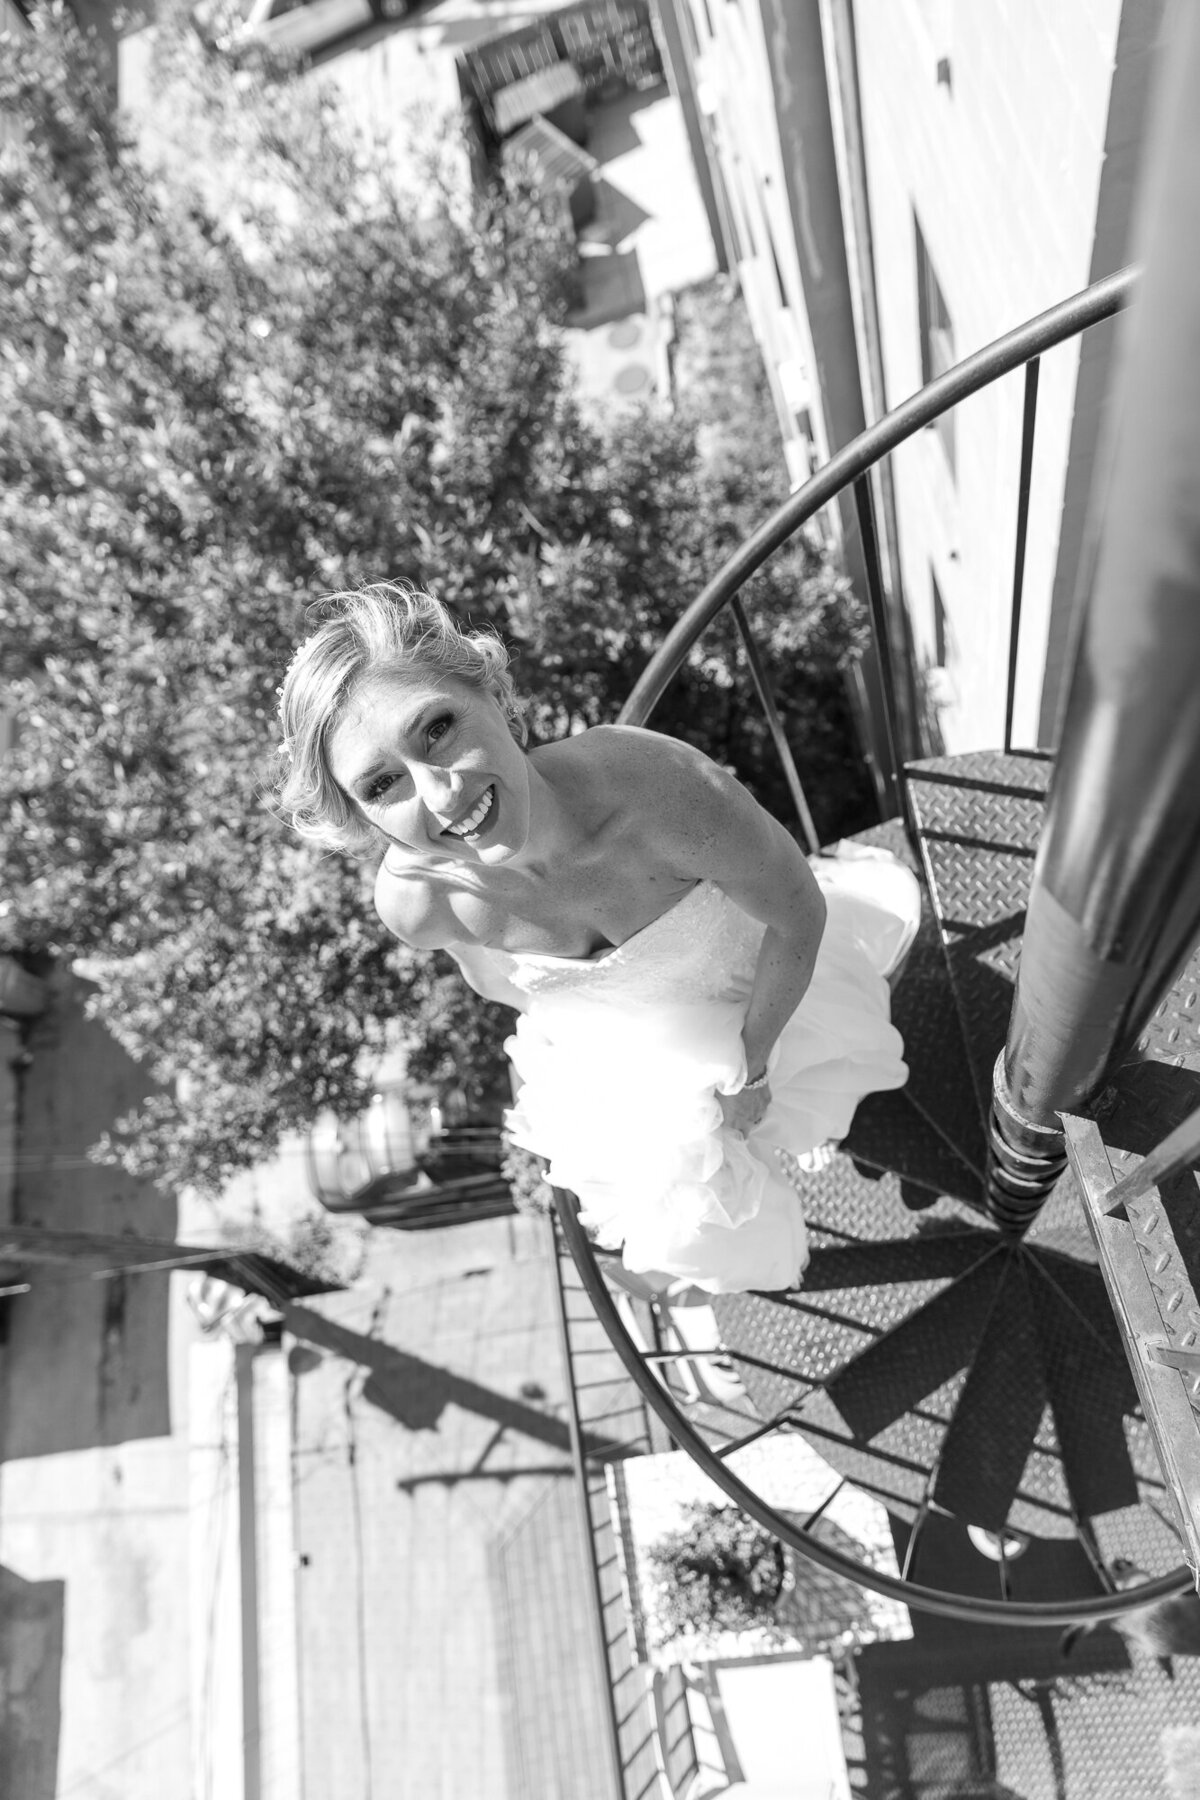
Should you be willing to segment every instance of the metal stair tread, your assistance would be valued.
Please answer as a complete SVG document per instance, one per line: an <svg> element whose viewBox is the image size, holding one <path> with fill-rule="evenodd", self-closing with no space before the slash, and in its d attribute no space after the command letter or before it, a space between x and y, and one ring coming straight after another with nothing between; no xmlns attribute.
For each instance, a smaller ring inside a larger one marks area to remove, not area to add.
<svg viewBox="0 0 1200 1800"><path fill-rule="evenodd" d="M915 1183L975 1200L980 1193L986 1150L983 1114L965 1074L968 1067L967 1047L948 977L936 911L930 900L927 879L899 820L856 835L854 843L888 850L913 870L925 890L920 928L892 997L892 1019L904 1039L910 1079L898 1094L869 1095L857 1111L848 1142L877 1166L897 1168ZM878 1147L883 1140L893 1145L890 1160L882 1161Z"/></svg>
<svg viewBox="0 0 1200 1800"><path fill-rule="evenodd" d="M1032 872L1052 764L1046 758L1017 753L975 752L951 758L936 758L907 766L908 792L931 901L939 925L946 964L966 1046L979 1110L986 1117L991 1095L992 1069L1005 1040Z"/></svg>
<svg viewBox="0 0 1200 1800"><path fill-rule="evenodd" d="M1046 1395L1045 1379L1037 1352L1033 1310L1028 1294L1024 1258L1011 1253L1003 1258L1002 1276L993 1293L988 1315L979 1336L959 1401L943 1441L932 1490L933 1498L950 1512L990 1531L1003 1531L1044 1418Z"/></svg>

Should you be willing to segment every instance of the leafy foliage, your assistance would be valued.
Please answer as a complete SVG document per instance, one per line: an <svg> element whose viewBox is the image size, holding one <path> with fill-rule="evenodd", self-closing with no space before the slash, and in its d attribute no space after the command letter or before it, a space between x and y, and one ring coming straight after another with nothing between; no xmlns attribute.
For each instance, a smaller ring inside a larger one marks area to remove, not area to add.
<svg viewBox="0 0 1200 1800"><path fill-rule="evenodd" d="M508 1184L516 1211L532 1216L553 1217L554 1202L552 1189L546 1179L547 1162L510 1139L506 1138L501 1163L501 1172Z"/></svg>
<svg viewBox="0 0 1200 1800"><path fill-rule="evenodd" d="M686 1509L683 1525L651 1546L649 1558L659 1591L656 1622L664 1638L696 1636L707 1639L725 1632L759 1631L774 1641L798 1641L812 1654L871 1640L879 1634L868 1594L847 1579L790 1552L777 1539L736 1507L699 1501ZM818 1522L815 1534L841 1552L862 1558L864 1548L828 1519Z"/></svg>
<svg viewBox="0 0 1200 1800"><path fill-rule="evenodd" d="M510 639L539 738L611 718L680 608L772 500L762 468L705 457L696 419L645 416L606 430L581 414L566 375L557 323L567 289L566 248L531 194L514 188L486 203L464 197L431 163L418 207L320 88L258 56L231 65L170 12L160 12L160 109L134 146L67 15L51 5L0 65L0 108L16 125L19 144L0 155L0 659L19 741L0 774L0 949L88 958L99 985L95 1009L130 1052L148 1060L163 1089L106 1147L133 1170L214 1189L324 1107L356 1111L380 1048L400 1032L412 1040L414 1072L483 1105L509 1021L466 990L455 972L389 942L373 918L365 870L290 842L271 812L275 685L319 593L401 573ZM857 629L843 584L809 543L773 563L747 601L768 648L791 732L816 773L814 802L830 834L857 823L838 670ZM718 621L655 720L736 767L769 805L782 799L731 626Z"/></svg>
<svg viewBox="0 0 1200 1800"><path fill-rule="evenodd" d="M737 1508L709 1502L695 1502L687 1510L683 1526L661 1538L650 1550L650 1561L662 1595L658 1619L667 1637L694 1633L704 1635L749 1629L772 1618L787 1570L780 1541Z"/></svg>

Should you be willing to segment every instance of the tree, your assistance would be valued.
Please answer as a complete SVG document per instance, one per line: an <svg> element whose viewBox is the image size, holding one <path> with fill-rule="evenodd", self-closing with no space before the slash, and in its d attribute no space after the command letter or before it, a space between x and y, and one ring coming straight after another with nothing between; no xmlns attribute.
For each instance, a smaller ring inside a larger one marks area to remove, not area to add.
<svg viewBox="0 0 1200 1800"><path fill-rule="evenodd" d="M702 1635L750 1629L771 1620L784 1584L786 1568L782 1544L769 1532L735 1507L698 1501L687 1508L684 1524L653 1544L649 1557L662 1595L658 1617L667 1637L696 1633Z"/></svg>
<svg viewBox="0 0 1200 1800"><path fill-rule="evenodd" d="M290 842L267 803L274 772L274 692L311 600L327 590L402 573L512 641L538 737L612 717L651 651L737 530L744 498L713 484L690 423L651 415L607 433L581 414L566 375L558 324L567 287L566 247L531 193L516 188L475 200L430 172L419 208L321 90L259 56L231 66L165 6L160 19L162 104L152 160L115 119L85 47L61 8L40 10L32 37L5 47L0 105L22 134L0 165L0 656L20 735L0 780L0 949L91 958L99 1014L132 1054L148 1059L163 1091L116 1131L108 1150L139 1172L215 1188L325 1106L356 1111L381 1046L400 1031L415 1042L414 1067L476 1101L492 1083L507 1018L478 1004L454 974L389 942L373 919L364 867ZM841 584L810 547L801 547L754 599L799 731L819 723L794 646L835 670L853 635ZM725 623L691 660L659 721L727 760L749 689ZM738 768L770 799L769 764L752 730Z"/></svg>
<svg viewBox="0 0 1200 1800"><path fill-rule="evenodd" d="M686 1509L683 1524L650 1547L649 1559L658 1587L656 1618L666 1638L759 1630L778 1640L798 1641L810 1652L822 1652L850 1640L862 1642L878 1635L869 1597L852 1582L786 1550L779 1540L735 1506L696 1501ZM815 1533L834 1548L861 1557L863 1548L828 1519L820 1521Z"/></svg>

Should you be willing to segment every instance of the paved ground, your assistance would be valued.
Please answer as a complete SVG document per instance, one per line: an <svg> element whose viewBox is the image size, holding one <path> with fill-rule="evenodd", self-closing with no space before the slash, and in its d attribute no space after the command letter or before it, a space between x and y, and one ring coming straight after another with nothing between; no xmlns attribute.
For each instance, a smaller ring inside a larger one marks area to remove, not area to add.
<svg viewBox="0 0 1200 1800"><path fill-rule="evenodd" d="M291 1517L276 1522L285 1581L293 1579L307 1790L327 1800L358 1800L369 1778L391 1800L593 1800L603 1749L547 1235L539 1221L512 1218L421 1234L373 1233L365 1272L352 1290L297 1307L288 1322L300 1343L288 1366L293 1478ZM237 1665L238 1628L213 1635L213 1594L204 1592L215 1504L231 1485L211 1458L198 1458L188 1390L199 1333L184 1300L189 1276L150 1274L100 1282L71 1269L44 1274L11 1308L0 1441L0 1684L20 1701L0 1730L0 1763L24 1800L193 1800L215 1768L236 1769L239 1740L207 1741L220 1724L201 1680L215 1641ZM171 1237L177 1209L164 1195L86 1161L84 1148L145 1090L141 1074L83 1014L86 985L69 975L34 1033L25 1085L16 1212L22 1223ZM267 1215L278 1227L309 1204L299 1157L290 1155L237 1185L227 1212L237 1222ZM190 1203L188 1231L214 1239L221 1225Z"/></svg>
<svg viewBox="0 0 1200 1800"><path fill-rule="evenodd" d="M24 1703L9 1708L4 1746L21 1800L50 1800L61 1791L88 1800L186 1800L188 1796L188 1688L186 1602L186 1466L172 1441L172 1374L168 1325L170 1276L154 1273L101 1282L72 1269L48 1269L9 1307L8 1340L0 1354L3 1405L0 1439L0 1575L7 1596L0 1633L0 1681ZM175 1204L155 1190L87 1161L83 1150L146 1091L143 1075L83 1013L85 985L67 974L27 1042L33 1058L24 1075L15 1214L20 1223L172 1238Z"/></svg>
<svg viewBox="0 0 1200 1800"><path fill-rule="evenodd" d="M604 1758L567 1425L547 1236L539 1220L507 1219L426 1234L376 1233L365 1274L352 1292L290 1309L288 1327L319 1353L297 1361L294 1410L301 1692L324 1703L303 1706L308 1790L326 1800L354 1800L368 1790L396 1800L589 1800L603 1793ZM522 1704L534 1663L544 1671L532 1704Z"/></svg>

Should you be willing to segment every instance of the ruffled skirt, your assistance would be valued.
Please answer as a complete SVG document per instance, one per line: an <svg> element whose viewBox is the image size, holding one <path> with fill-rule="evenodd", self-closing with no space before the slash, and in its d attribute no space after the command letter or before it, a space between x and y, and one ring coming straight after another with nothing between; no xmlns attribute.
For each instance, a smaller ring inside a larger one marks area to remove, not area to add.
<svg viewBox="0 0 1200 1800"><path fill-rule="evenodd" d="M685 1280L712 1293L797 1286L808 1257L802 1197L803 1170L822 1166L829 1144L844 1137L864 1094L903 1086L908 1074L900 1035L891 1024L887 974L907 950L919 920L920 890L911 874L892 859L870 853L815 861L814 868L828 902L826 926L809 990L778 1039L770 1064L771 1104L759 1125L746 1137L725 1128L717 1094L740 1088L746 1071L741 1036L746 1000L602 999L571 991L535 1000L506 1046L521 1084L508 1124L512 1139L548 1159L550 1181L578 1195L583 1222L604 1246L621 1249L628 1269Z"/></svg>

